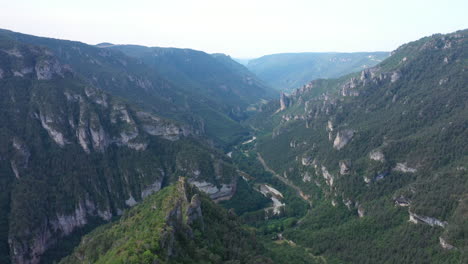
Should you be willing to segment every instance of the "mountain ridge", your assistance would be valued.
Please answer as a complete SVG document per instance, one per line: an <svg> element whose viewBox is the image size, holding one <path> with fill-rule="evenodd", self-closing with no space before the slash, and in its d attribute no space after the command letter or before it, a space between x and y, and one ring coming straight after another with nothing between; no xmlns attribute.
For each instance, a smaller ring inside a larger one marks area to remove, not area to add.
<svg viewBox="0 0 468 264"><path fill-rule="evenodd" d="M388 56L390 52L353 52L349 53L343 52L304 52L300 53L282 53L267 55L254 59L248 61L247 68L276 89L288 92L298 88L309 81L314 79L325 78L335 78L373 66L380 62Z"/></svg>

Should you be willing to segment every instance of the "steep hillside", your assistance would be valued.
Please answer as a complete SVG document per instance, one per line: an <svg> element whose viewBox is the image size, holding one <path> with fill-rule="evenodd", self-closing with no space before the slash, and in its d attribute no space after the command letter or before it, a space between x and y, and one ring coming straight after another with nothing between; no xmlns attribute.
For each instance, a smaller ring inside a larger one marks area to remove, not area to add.
<svg viewBox="0 0 468 264"><path fill-rule="evenodd" d="M97 88L72 66L61 62L52 51L46 48L23 43L8 35L0 34L0 110L0 191L0 263L39 263L44 255L50 260L67 254L66 248L48 251L57 246L64 246L63 241L73 241L70 237L79 236L84 228L107 221L121 214L124 209L134 205L145 197L183 176L215 199L229 197L235 191L237 172L224 155L199 141L199 128L165 118L136 106Z"/></svg>
<svg viewBox="0 0 468 264"><path fill-rule="evenodd" d="M336 78L350 73L359 71L374 66L389 56L389 52L360 52L356 53L288 53L267 55L256 59L250 60L247 65L248 69L250 70L272 87L284 91L291 91L301 86L311 80L322 78Z"/></svg>
<svg viewBox="0 0 468 264"><path fill-rule="evenodd" d="M174 83L192 93L197 92L206 95L214 105L231 108L228 113L234 117L241 117L242 113L248 106L259 102L260 99L271 99L275 94L273 90L266 86L243 66L233 60L229 56L222 54L209 54L199 51L187 49L149 47L130 45L115 45L108 48L119 50L130 56L140 59L147 64L152 66L160 73Z"/></svg>
<svg viewBox="0 0 468 264"><path fill-rule="evenodd" d="M223 54L209 54L199 51L187 49L149 47L130 45L114 45L107 48L121 51L130 56L139 59L148 65L152 66L154 70L184 90L187 96L193 98L198 98L203 104L211 107L237 121L242 120L249 116L249 112L253 113L262 101L271 99L277 94L274 90L267 86L258 79L243 66L231 59L230 57Z"/></svg>
<svg viewBox="0 0 468 264"><path fill-rule="evenodd" d="M259 255L265 250L258 244L253 233L243 228L235 215L216 205L206 196L187 184L182 177L177 184L169 187L149 197L141 204L125 213L119 221L100 227L84 237L79 247L75 249L72 255L59 262L63 264L82 263L133 263L137 264L152 263L272 263L268 259Z"/></svg>
<svg viewBox="0 0 468 264"><path fill-rule="evenodd" d="M312 250L314 254L337 257L343 263L464 263L468 258L468 190L468 53L468 30L445 35L435 35L401 46L387 59L375 67L337 79L312 81L289 95L283 94L280 100L268 104L248 123L258 129L257 150L261 158L280 176L298 186L307 194L314 198L312 212L299 226L284 233L286 237Z"/></svg>
<svg viewBox="0 0 468 264"><path fill-rule="evenodd" d="M28 44L46 47L57 59L60 63L71 66L75 74L79 75L85 81L95 87L121 97L141 107L146 110L168 118L180 121L194 127L200 133L205 135L216 144L223 146L231 144L249 133L237 121L244 118L247 109L255 111L256 105L263 98L271 98L273 92L258 81L247 70L243 71L221 60L202 52L172 49L164 50L163 54L168 53L167 57L161 55L162 61L152 60L154 54L142 54L142 57L134 58L126 55L111 44L96 46L92 46L78 42L38 37L17 33L1 29L0 33L6 38ZM127 49L133 50L135 46L122 46L123 51L133 56ZM153 50L145 47L137 47L145 49Z"/></svg>

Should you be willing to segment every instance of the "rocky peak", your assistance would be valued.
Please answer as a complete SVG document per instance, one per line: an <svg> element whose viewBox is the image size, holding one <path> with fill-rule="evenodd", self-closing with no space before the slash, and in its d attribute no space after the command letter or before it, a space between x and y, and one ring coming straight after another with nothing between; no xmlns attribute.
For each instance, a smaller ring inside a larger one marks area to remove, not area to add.
<svg viewBox="0 0 468 264"><path fill-rule="evenodd" d="M277 111L282 111L288 108L290 101L290 99L285 93L281 92L280 99L280 109Z"/></svg>

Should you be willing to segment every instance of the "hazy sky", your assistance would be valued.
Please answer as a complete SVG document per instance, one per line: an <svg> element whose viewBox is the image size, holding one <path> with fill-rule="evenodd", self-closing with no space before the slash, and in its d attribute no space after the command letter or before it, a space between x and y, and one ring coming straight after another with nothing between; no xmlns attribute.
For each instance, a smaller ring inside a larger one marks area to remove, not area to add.
<svg viewBox="0 0 468 264"><path fill-rule="evenodd" d="M127 0L0 0L0 27L29 34L65 39L77 40L91 44L106 42L152 46L191 48L211 52L221 52L236 57L256 57L266 54L285 52L362 51L390 51L404 43L435 33L446 33L461 29L468 28L468 0L388 0L287 0L283 1L265 0Z"/></svg>

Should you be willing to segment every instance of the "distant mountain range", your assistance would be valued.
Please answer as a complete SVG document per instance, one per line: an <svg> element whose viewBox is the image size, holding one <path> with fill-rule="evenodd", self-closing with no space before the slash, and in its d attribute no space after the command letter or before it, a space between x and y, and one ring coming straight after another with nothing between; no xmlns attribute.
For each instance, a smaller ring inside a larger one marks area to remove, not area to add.
<svg viewBox="0 0 468 264"><path fill-rule="evenodd" d="M304 53L287 53L267 55L259 58L249 60L247 64L247 68L272 87L278 90L285 91L291 91L294 89L299 88L306 83L311 80L322 78L336 78L354 72L360 71L367 68L372 67L384 60L389 56L390 52L367 52L345 53L322 53L306 52Z"/></svg>

